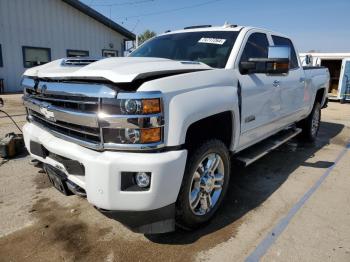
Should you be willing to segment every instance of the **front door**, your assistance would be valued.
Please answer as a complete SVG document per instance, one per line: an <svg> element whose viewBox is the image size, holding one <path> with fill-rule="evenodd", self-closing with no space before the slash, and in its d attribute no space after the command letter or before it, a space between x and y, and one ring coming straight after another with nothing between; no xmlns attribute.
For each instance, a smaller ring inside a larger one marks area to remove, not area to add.
<svg viewBox="0 0 350 262"><path fill-rule="evenodd" d="M241 88L242 103L241 108L241 127L240 148L244 148L266 137L279 127L278 120L280 118L281 100L281 95L279 83L281 80L281 76L275 76L263 74L253 74L243 75L239 74L239 81ZM248 37L240 58L239 62L247 61L251 58L268 58L268 52L269 42L266 34L257 32L251 34Z"/></svg>

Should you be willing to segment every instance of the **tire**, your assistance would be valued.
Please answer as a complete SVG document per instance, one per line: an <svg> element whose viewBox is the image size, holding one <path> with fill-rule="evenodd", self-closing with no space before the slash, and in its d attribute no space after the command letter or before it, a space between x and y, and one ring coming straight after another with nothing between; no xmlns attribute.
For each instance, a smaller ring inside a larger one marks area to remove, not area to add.
<svg viewBox="0 0 350 262"><path fill-rule="evenodd" d="M179 227L188 230L193 230L208 222L213 217L217 210L221 205L227 191L230 175L230 159L228 150L221 140L207 140L197 147L190 151L188 156L183 180L176 204L176 222ZM208 166L215 167L210 170ZM211 200L211 207L210 204L209 195ZM214 163L212 166L208 163ZM205 209L206 205L210 207Z"/></svg>
<svg viewBox="0 0 350 262"><path fill-rule="evenodd" d="M319 130L321 117L321 106L319 102L315 102L314 106L309 116L298 124L298 127L302 127L302 131L301 135L304 141L307 142L315 142Z"/></svg>

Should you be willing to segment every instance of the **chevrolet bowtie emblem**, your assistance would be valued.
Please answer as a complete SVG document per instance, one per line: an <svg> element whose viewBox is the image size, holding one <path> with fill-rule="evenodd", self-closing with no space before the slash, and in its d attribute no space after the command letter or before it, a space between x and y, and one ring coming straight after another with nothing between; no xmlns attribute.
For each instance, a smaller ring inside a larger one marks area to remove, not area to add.
<svg viewBox="0 0 350 262"><path fill-rule="evenodd" d="M40 108L40 112L44 115L46 119L53 121L55 121L55 117L54 112L51 111L50 112L48 108L44 107L41 106Z"/></svg>

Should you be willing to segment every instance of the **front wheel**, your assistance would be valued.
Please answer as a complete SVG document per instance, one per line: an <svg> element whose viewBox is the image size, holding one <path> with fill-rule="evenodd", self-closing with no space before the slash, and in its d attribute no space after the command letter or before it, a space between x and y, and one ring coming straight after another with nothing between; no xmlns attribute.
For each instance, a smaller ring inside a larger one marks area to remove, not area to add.
<svg viewBox="0 0 350 262"><path fill-rule="evenodd" d="M179 226L186 229L194 229L206 223L212 218L222 202L227 190L230 174L230 160L228 151L225 145L220 140L208 140L196 149L189 153L182 185L180 191L176 204L176 221Z"/></svg>
<svg viewBox="0 0 350 262"><path fill-rule="evenodd" d="M321 117L321 106L319 102L315 102L314 106L311 113L310 114L307 118L301 121L298 125L298 126L302 128L302 136L306 142L313 142L316 140L320 125Z"/></svg>

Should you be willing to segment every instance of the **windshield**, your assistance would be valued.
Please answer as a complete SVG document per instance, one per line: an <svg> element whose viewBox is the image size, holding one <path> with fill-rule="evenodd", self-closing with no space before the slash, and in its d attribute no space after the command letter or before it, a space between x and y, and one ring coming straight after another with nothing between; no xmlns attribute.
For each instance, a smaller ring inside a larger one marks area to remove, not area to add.
<svg viewBox="0 0 350 262"><path fill-rule="evenodd" d="M184 61L195 61L202 62L214 68L225 68L227 61L237 37L238 32L230 31L206 31L204 32L194 32L170 34L153 38L138 48L129 55L132 57L153 57Z"/></svg>

